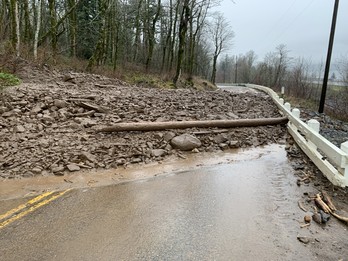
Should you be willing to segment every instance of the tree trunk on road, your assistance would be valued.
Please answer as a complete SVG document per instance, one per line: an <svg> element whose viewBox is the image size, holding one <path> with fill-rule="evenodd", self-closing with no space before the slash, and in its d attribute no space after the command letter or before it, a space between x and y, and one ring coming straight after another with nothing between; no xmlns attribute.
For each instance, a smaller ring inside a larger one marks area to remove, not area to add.
<svg viewBox="0 0 348 261"><path fill-rule="evenodd" d="M110 132L133 131L151 131L171 129L181 129L197 127L198 128L208 128L215 127L222 128L245 127L252 127L270 125L286 124L289 120L285 117L278 118L266 118L250 119L228 120L220 120L198 121L186 121L182 122L178 121L172 122L152 122L130 123L121 123L111 126L99 129L97 132Z"/></svg>

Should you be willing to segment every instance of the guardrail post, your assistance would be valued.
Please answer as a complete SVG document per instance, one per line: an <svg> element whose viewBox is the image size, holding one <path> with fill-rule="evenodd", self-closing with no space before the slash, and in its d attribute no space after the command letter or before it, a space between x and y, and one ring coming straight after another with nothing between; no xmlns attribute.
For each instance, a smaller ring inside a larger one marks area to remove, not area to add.
<svg viewBox="0 0 348 261"><path fill-rule="evenodd" d="M313 119L312 119L307 122L307 123L310 129L311 128L314 132L319 133L320 128L320 124L317 120ZM308 144L312 149L316 150L317 148L317 146L309 140L308 139Z"/></svg>
<svg viewBox="0 0 348 261"><path fill-rule="evenodd" d="M300 118L300 110L296 108L294 108L293 110L292 108L292 113L294 117L299 118Z"/></svg>
<svg viewBox="0 0 348 261"><path fill-rule="evenodd" d="M347 161L345 164L345 168L343 170L342 168L342 173L344 176L346 180L346 184L348 187L348 158ZM342 143L340 147L342 151L343 151L348 154L348 141L347 141L343 143Z"/></svg>
<svg viewBox="0 0 348 261"><path fill-rule="evenodd" d="M307 122L307 123L310 128L314 131L318 133L319 133L320 128L320 124L317 120L313 119L312 119Z"/></svg>
<svg viewBox="0 0 348 261"><path fill-rule="evenodd" d="M281 87L281 94L284 95L285 93L285 87Z"/></svg>
<svg viewBox="0 0 348 261"><path fill-rule="evenodd" d="M296 108L294 108L293 110L292 108L291 114L296 118L300 119L300 110ZM290 120L288 124L289 126L290 124L292 128L297 131L298 128L297 127L294 123Z"/></svg>
<svg viewBox="0 0 348 261"><path fill-rule="evenodd" d="M290 103L286 102L284 105L284 107L290 111L291 107Z"/></svg>
<svg viewBox="0 0 348 261"><path fill-rule="evenodd" d="M284 103L284 99L282 98L280 98L279 101L282 106Z"/></svg>

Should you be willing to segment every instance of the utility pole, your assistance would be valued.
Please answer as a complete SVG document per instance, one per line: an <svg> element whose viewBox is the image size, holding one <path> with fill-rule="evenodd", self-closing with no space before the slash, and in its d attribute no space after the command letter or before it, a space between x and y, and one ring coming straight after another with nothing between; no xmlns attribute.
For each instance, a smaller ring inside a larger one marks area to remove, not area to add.
<svg viewBox="0 0 348 261"><path fill-rule="evenodd" d="M235 57L235 83L237 83L237 75L238 67L237 54Z"/></svg>
<svg viewBox="0 0 348 261"><path fill-rule="evenodd" d="M324 109L325 100L327 88L328 79L330 66L332 52L334 39L336 24L338 9L339 4L339 0L335 0L335 3L334 8L332 21L331 28L329 43L327 56L325 70L322 88L321 96L318 113L323 113Z"/></svg>

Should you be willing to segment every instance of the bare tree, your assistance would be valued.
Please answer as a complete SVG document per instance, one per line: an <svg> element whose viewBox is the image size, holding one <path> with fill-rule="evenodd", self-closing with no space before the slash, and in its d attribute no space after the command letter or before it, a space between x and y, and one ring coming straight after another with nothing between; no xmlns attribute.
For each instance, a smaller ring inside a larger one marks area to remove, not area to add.
<svg viewBox="0 0 348 261"><path fill-rule="evenodd" d="M217 62L219 55L231 45L231 42L234 36L234 32L233 32L231 27L227 20L225 19L221 13L215 13L214 17L213 15L213 20L209 30L210 34L211 32L214 51L213 52L213 62L212 69L211 82L215 84L216 75L217 67Z"/></svg>
<svg viewBox="0 0 348 261"><path fill-rule="evenodd" d="M20 54L20 29L19 18L18 1L16 0L10 0L10 6L12 34L12 44L15 50L16 56L19 56Z"/></svg>
<svg viewBox="0 0 348 261"><path fill-rule="evenodd" d="M179 37L179 42L177 58L177 64L176 73L174 79L174 84L177 84L181 74L184 54L185 44L185 40L188 27L188 24L190 16L190 7L189 5L190 1L188 0L184 0L182 8L181 16L180 16Z"/></svg>

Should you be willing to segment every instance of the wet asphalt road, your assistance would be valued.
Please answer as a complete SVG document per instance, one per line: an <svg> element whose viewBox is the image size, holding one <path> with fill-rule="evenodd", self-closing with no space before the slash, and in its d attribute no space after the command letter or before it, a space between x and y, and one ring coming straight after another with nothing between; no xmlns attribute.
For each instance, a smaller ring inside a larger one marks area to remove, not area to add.
<svg viewBox="0 0 348 261"><path fill-rule="evenodd" d="M293 174L282 145L275 145L259 150L258 156L251 159L237 159L230 163L152 178L99 188L77 189L69 192L60 198L0 230L0 260L189 260L314 260L315 258L306 246L296 240L299 222L303 216L296 204L298 193Z"/></svg>

